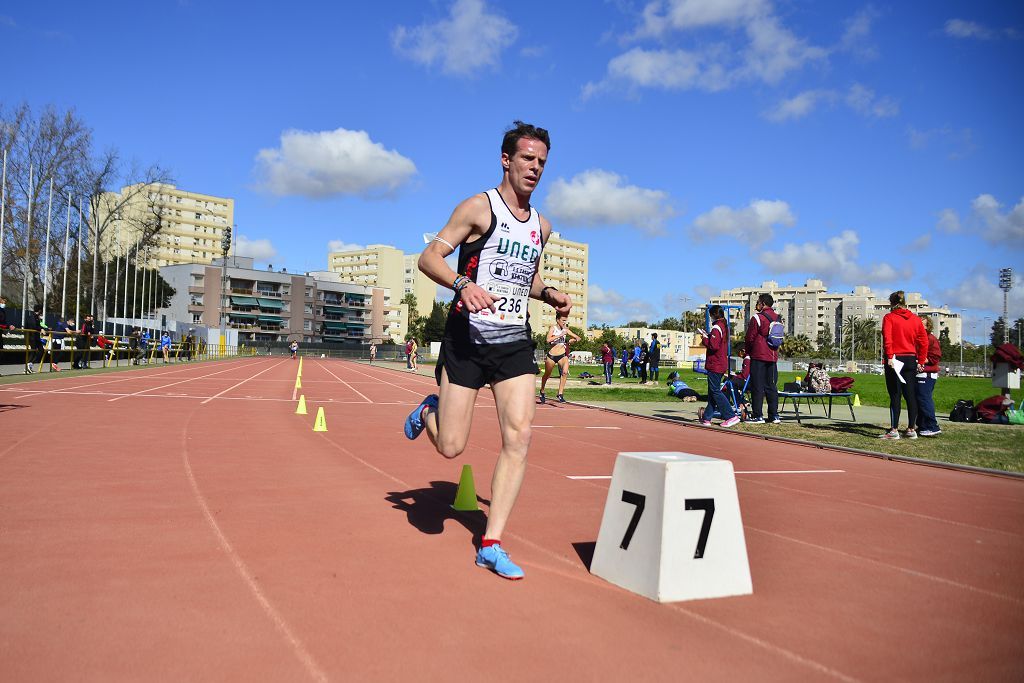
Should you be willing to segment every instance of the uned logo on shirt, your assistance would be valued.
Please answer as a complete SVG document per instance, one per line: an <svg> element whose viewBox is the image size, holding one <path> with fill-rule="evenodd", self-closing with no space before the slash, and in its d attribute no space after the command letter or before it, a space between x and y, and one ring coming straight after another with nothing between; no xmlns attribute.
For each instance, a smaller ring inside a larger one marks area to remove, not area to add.
<svg viewBox="0 0 1024 683"><path fill-rule="evenodd" d="M540 235L536 230L532 230L530 234L530 238L534 245L540 245Z"/></svg>

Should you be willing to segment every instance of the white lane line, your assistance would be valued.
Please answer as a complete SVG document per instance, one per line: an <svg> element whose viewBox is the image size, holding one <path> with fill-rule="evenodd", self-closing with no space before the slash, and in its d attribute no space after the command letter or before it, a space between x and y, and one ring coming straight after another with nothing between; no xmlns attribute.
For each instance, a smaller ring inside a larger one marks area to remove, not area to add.
<svg viewBox="0 0 1024 683"><path fill-rule="evenodd" d="M830 473L845 473L845 470L780 470L778 471L735 471L734 474L807 474Z"/></svg>
<svg viewBox="0 0 1024 683"><path fill-rule="evenodd" d="M532 425L533 428L572 428L612 430L620 430L622 427L614 426L595 426L573 425Z"/></svg>
<svg viewBox="0 0 1024 683"><path fill-rule="evenodd" d="M187 382L205 378L235 370L238 366L234 366L211 373L194 377L191 377L155 387L148 388L135 392L109 399L109 402L120 400L127 397L143 395L151 391L155 391ZM242 367L252 366L250 364Z"/></svg>
<svg viewBox="0 0 1024 683"><path fill-rule="evenodd" d="M275 368L283 362L283 360L278 363L262 370L251 377L247 378L216 394L202 401L201 404L205 404L217 398L256 377L270 370Z"/></svg>
<svg viewBox="0 0 1024 683"><path fill-rule="evenodd" d="M780 470L774 471L762 470L760 471L735 471L734 474L808 474L831 473L845 473L845 470ZM573 480L609 480L613 477L609 475L566 475L566 478Z"/></svg>
<svg viewBox="0 0 1024 683"><path fill-rule="evenodd" d="M340 382L353 391L361 397L368 403L373 403L373 401L360 392L347 382L339 377L328 368L323 365L324 364L317 362L318 366L327 371L331 376L336 378Z"/></svg>

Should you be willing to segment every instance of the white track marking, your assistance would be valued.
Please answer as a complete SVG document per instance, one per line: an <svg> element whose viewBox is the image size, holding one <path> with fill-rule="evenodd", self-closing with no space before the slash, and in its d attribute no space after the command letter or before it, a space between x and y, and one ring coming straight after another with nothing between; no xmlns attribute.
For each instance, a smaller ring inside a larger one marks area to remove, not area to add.
<svg viewBox="0 0 1024 683"><path fill-rule="evenodd" d="M769 470L762 470L758 471L735 471L734 474L809 474L832 473L845 473L845 470L779 470L775 471ZM566 478L573 480L610 480L612 475L566 475Z"/></svg>
<svg viewBox="0 0 1024 683"><path fill-rule="evenodd" d="M205 404L217 398L256 377L270 370L275 368L285 361L280 361L280 362L262 370L251 377L247 378L216 394L202 401L201 404Z"/></svg>
<svg viewBox="0 0 1024 683"><path fill-rule="evenodd" d="M614 426L596 426L574 425L533 425L532 428L566 428L612 430L620 430L622 427Z"/></svg>
<svg viewBox="0 0 1024 683"><path fill-rule="evenodd" d="M188 424L182 432L182 456L184 468L195 499L199 506L208 525L212 530L221 548L227 556L235 570L247 586L271 622L290 644L295 655L305 668L307 672L314 680L327 682L329 678L313 657L304 644L292 630L285 619L274 607L254 577L253 573L243 561L218 524L205 498L200 490L189 460L187 445Z"/></svg>
<svg viewBox="0 0 1024 683"><path fill-rule="evenodd" d="M187 382L205 378L231 371L238 367L234 366L211 373L194 377L190 377L167 384L145 389L113 398L110 402L119 400L123 398L142 395L150 392Z"/></svg>
<svg viewBox="0 0 1024 683"><path fill-rule="evenodd" d="M373 401L357 390L350 384L344 380L339 377L328 368L321 363L317 362L318 366L325 370L327 372L333 377L360 396L368 403L373 403Z"/></svg>

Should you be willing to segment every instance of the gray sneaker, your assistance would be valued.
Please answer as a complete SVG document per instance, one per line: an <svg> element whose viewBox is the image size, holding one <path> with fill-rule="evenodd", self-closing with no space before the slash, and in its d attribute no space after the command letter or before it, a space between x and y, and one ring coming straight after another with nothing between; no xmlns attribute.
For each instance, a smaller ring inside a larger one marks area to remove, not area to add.
<svg viewBox="0 0 1024 683"><path fill-rule="evenodd" d="M935 430L922 430L918 432L918 435L922 437L932 437L940 435L942 432L940 428Z"/></svg>

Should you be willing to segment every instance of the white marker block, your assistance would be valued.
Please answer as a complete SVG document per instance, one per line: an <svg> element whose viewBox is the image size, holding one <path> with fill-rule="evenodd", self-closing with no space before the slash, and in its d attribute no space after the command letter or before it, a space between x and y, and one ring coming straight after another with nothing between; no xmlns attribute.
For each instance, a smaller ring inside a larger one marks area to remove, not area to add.
<svg viewBox="0 0 1024 683"><path fill-rule="evenodd" d="M683 453L619 453L614 469L591 567L593 574L619 586L659 602L666 602L752 594L752 585L733 469L731 461Z"/></svg>

